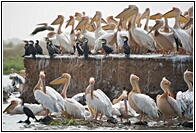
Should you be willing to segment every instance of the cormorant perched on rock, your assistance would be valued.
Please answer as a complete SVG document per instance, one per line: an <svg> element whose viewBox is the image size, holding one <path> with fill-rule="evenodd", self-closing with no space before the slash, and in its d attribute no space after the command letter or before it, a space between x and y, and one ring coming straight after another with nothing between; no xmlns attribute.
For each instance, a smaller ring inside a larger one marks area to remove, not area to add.
<svg viewBox="0 0 196 133"><path fill-rule="evenodd" d="M29 44L28 41L24 40L23 42L25 43L24 49L26 50L26 48L27 48Z"/></svg>
<svg viewBox="0 0 196 133"><path fill-rule="evenodd" d="M83 47L84 56L85 60L88 60L89 48L88 43L88 39L86 38L84 38L84 42Z"/></svg>
<svg viewBox="0 0 196 133"><path fill-rule="evenodd" d="M107 43L106 39L100 39L102 42L102 47L106 53L106 56L114 51L111 46L110 46L105 43Z"/></svg>
<svg viewBox="0 0 196 133"><path fill-rule="evenodd" d="M124 36L120 37L122 38L124 42L123 47L126 59L127 58L131 57L130 56L130 47L128 43L128 37Z"/></svg>
<svg viewBox="0 0 196 133"><path fill-rule="evenodd" d="M33 35L34 35L38 33L39 32L47 30L52 31L54 31L54 28L50 26L49 27L47 23L43 23L39 24L36 25L44 25L40 27L38 27L30 34Z"/></svg>
<svg viewBox="0 0 196 133"><path fill-rule="evenodd" d="M35 54L36 56L36 48L32 45L35 43L31 40L30 42L29 40L30 44L29 43L25 50L25 54L21 57L23 57L27 55L31 55L31 53L34 59L36 58Z"/></svg>
<svg viewBox="0 0 196 133"><path fill-rule="evenodd" d="M38 121L33 113L28 107L24 106L24 99L21 97L17 97L20 98L22 100L22 104L21 105L23 106L23 110L24 114L26 114L27 118L28 119L23 122L27 123L28 124L32 123L29 121L29 118L36 119L34 120ZM24 121L20 121L18 122L20 123Z"/></svg>
<svg viewBox="0 0 196 133"><path fill-rule="evenodd" d="M57 55L53 55L55 54L55 49L52 45L51 41L47 41L47 46L46 47L48 51L48 53L51 59L52 58L56 56Z"/></svg>
<svg viewBox="0 0 196 133"><path fill-rule="evenodd" d="M43 55L43 50L41 46L40 47L39 42L40 41L36 40L35 46L37 54Z"/></svg>
<svg viewBox="0 0 196 133"><path fill-rule="evenodd" d="M76 42L76 48L78 52L78 54L79 56L84 54L83 50L81 46L82 42L81 41L77 39Z"/></svg>

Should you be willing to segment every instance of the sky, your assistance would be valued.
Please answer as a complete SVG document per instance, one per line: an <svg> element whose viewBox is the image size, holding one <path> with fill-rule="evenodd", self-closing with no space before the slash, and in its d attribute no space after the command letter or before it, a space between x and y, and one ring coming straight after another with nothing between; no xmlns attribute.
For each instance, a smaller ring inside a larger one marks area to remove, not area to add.
<svg viewBox="0 0 196 133"><path fill-rule="evenodd" d="M48 31L45 31L32 36L29 34L37 27L36 24L42 23L46 23L51 24L57 17L57 15L62 15L65 17L65 21L68 20L70 15L74 15L76 11L77 12L84 12L89 16L93 17L96 11L101 11L104 19L110 15L116 16L122 11L130 5L134 4L138 6L140 14L144 12L146 8L150 8L151 15L159 12L163 14L170 10L174 7L180 8L182 12L186 11L195 3L191 2L2 2L2 39L5 40L13 38L37 40L35 39L43 39L47 35ZM156 23L150 20L149 25L153 25ZM173 20L169 20L169 23L172 27ZM69 28L67 29L62 29L67 32L71 32ZM59 26L54 26L55 30ZM64 28L66 23L61 27ZM142 23L146 22L143 19Z"/></svg>

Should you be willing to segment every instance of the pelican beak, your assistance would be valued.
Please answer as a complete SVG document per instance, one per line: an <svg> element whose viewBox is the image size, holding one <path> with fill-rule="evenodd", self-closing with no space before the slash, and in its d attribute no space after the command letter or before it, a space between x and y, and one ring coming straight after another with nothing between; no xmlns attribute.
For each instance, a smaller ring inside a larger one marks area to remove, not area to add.
<svg viewBox="0 0 196 133"><path fill-rule="evenodd" d="M90 24L91 24L96 21L98 20L98 15L96 13L93 18L91 20Z"/></svg>
<svg viewBox="0 0 196 133"><path fill-rule="evenodd" d="M125 16L126 15L132 10L129 8L125 8L122 12L115 17L116 18L123 19Z"/></svg>
<svg viewBox="0 0 196 133"><path fill-rule="evenodd" d="M149 8L147 8L144 13L140 16L140 19L145 19L147 15L148 17L149 14L149 10L150 12Z"/></svg>
<svg viewBox="0 0 196 133"><path fill-rule="evenodd" d="M76 30L81 30L83 26L84 26L86 22L84 17L82 17L82 19L78 24L75 29Z"/></svg>
<svg viewBox="0 0 196 133"><path fill-rule="evenodd" d="M187 23L189 20L181 14L180 13L179 21L183 23Z"/></svg>
<svg viewBox="0 0 196 133"><path fill-rule="evenodd" d="M162 17L160 13L156 13L158 14L151 15L150 18L152 20L161 19Z"/></svg>
<svg viewBox="0 0 196 133"><path fill-rule="evenodd" d="M172 18L176 16L176 11L175 13L174 9L173 9L169 11L162 16L164 18Z"/></svg>
<svg viewBox="0 0 196 133"><path fill-rule="evenodd" d="M18 105L16 104L12 102L11 101L10 105L6 106L8 107L2 112L4 113L12 109L13 109Z"/></svg>
<svg viewBox="0 0 196 133"><path fill-rule="evenodd" d="M91 98L93 101L93 96L94 84L90 84L91 94Z"/></svg>
<svg viewBox="0 0 196 133"><path fill-rule="evenodd" d="M159 22L160 21L156 20L156 23L151 29L148 33L148 34L152 32L152 31L157 29L158 27Z"/></svg>
<svg viewBox="0 0 196 133"><path fill-rule="evenodd" d="M124 16L122 20L127 20L136 13L136 10L134 9L130 9L128 13Z"/></svg>
<svg viewBox="0 0 196 133"><path fill-rule="evenodd" d="M108 24L105 19L102 18L101 20L101 24L102 23Z"/></svg>
<svg viewBox="0 0 196 133"><path fill-rule="evenodd" d="M191 19L184 25L183 29L187 28L186 27L191 25L192 23L193 25L193 18L189 18Z"/></svg>
<svg viewBox="0 0 196 133"><path fill-rule="evenodd" d="M46 93L46 89L45 78L41 78L42 88L43 88L43 92Z"/></svg>
<svg viewBox="0 0 196 133"><path fill-rule="evenodd" d="M112 28L110 24L108 24L101 27L103 28L101 29L106 30L111 30Z"/></svg>
<svg viewBox="0 0 196 133"><path fill-rule="evenodd" d="M171 82L168 82L167 86L168 85L167 87L166 87L169 95L173 98L174 98L174 94L173 93L169 87L170 84L171 86Z"/></svg>
<svg viewBox="0 0 196 133"><path fill-rule="evenodd" d="M188 80L193 83L193 73L190 73L189 77L188 75Z"/></svg>
<svg viewBox="0 0 196 133"><path fill-rule="evenodd" d="M61 23L62 22L62 18L59 17L55 19L51 24L52 25L57 25Z"/></svg>
<svg viewBox="0 0 196 133"><path fill-rule="evenodd" d="M70 25L73 25L74 23L74 21L73 16L70 16L70 18L67 22L67 24L65 28L66 28Z"/></svg>
<svg viewBox="0 0 196 133"><path fill-rule="evenodd" d="M62 77L57 78L49 83L50 84L54 85L63 83L68 81L68 79L64 76L60 76Z"/></svg>

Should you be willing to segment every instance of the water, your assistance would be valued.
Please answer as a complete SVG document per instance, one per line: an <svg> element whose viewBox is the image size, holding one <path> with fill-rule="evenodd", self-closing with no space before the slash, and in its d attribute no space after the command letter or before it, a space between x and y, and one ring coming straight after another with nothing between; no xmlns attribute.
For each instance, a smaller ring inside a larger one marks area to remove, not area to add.
<svg viewBox="0 0 196 133"><path fill-rule="evenodd" d="M115 130L122 131L133 130L137 131L135 130L159 130L163 131L168 130L176 131L180 130L180 131L184 130L185 131L190 131L194 129L190 128L186 128L181 126L178 126L179 122L177 118L173 120L174 124L173 126L164 126L163 123L162 118L159 119L161 120L153 121L147 118L144 119L147 121L148 121L148 126L140 126L132 124L130 126L126 126L121 124L115 124L117 125L112 124L108 124L106 121L102 122L103 121L95 122L91 122L90 127L89 125L85 126L81 125L74 126L58 125L53 125L55 126L41 124L37 122L34 122L34 120L30 119L31 123L32 124L28 125L24 123L18 123L18 121L27 119L25 118L27 117L23 114L20 114L12 115L4 113L2 118L2 131L14 131L27 130L25 131L50 130L54 131L59 130L57 131L68 130L72 131L85 130L100 131L105 130L103 131L109 130L107 131ZM9 102L7 103L3 103L2 108L3 110L8 106L10 101L16 97L20 96L19 95L18 93L15 93L10 96L10 97L7 101ZM6 85L11 83L11 82L8 75L4 75L3 78L3 85ZM132 121L130 122L133 123L139 120L137 118L133 118L128 120ZM36 115L37 119L43 118L43 116L37 116Z"/></svg>

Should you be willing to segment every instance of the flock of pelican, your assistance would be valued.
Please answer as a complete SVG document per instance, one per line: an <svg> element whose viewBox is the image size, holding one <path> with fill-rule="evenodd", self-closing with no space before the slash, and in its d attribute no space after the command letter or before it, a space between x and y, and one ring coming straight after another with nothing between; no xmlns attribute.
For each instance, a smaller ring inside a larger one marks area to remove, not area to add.
<svg viewBox="0 0 196 133"><path fill-rule="evenodd" d="M24 106L32 111L34 115L50 116L57 115L62 115L66 118L80 119L89 120L97 120L100 115L99 120L102 120L102 116L107 119L108 122L117 123L115 116L120 118L122 124L122 119L127 119L140 116L139 121L134 124L140 124L145 125L148 123L144 120L146 115L151 119L158 120L161 114L163 115L164 119L164 124L171 124L174 117L184 118L187 120L193 120L193 88L192 84L193 80L193 72L186 70L184 73L184 80L187 84L188 90L184 92L180 91L177 94L175 99L173 94L169 88L170 81L164 77L163 78L160 84L160 88L164 91L164 93L156 96L156 101L149 96L141 92L138 82L140 78L136 75L132 74L130 76L130 84L132 85L132 89L128 95L126 90L123 90L122 94L118 98L111 101L107 95L100 89L95 90L94 86L95 82L95 78L91 77L89 80L89 84L84 92L78 94L84 96L86 101L84 105L74 98L67 98L67 90L69 86L71 79L71 75L68 73L64 73L59 77L50 82L51 85L60 84L64 83L63 91L59 93L53 88L45 85L45 75L44 71L40 71L39 77L38 81L33 90L34 96L36 100L39 104L35 104L23 103L24 100L18 99L12 100L10 105L3 111L3 113L7 112L9 114L17 114L24 113L23 109ZM170 122L166 122L167 117L171 118ZM74 97L76 97L77 93Z"/></svg>
<svg viewBox="0 0 196 133"><path fill-rule="evenodd" d="M126 58L129 53L134 54L144 54L148 52L167 54L172 53L187 54L191 55L193 51L193 11L193 7L190 7L183 15L179 8L173 7L172 11L169 11L164 14L159 13L152 15L150 13L150 9L146 8L145 12L141 14L137 6L135 5L130 5L126 8L120 13L114 17L112 15L107 17L106 22L102 16L102 12L96 11L94 16L92 17L85 15L85 12L81 13L77 12L76 11L75 16L70 16L66 23L65 28L71 26L71 31L67 33L68 32L63 32L64 16L59 14L56 19L52 22L50 26L44 23L42 27L38 27L31 33L34 35L39 32L46 30L50 31L45 38L47 42L50 42L54 46L60 47L61 55L65 53L81 55L82 52L88 54L94 54L99 53L103 49L106 54L114 52L119 53L124 51ZM168 24L168 19L174 18L175 22L174 26ZM155 21L155 26L149 26L148 24L150 19L151 20ZM144 29L142 29L140 21L146 19ZM51 26L58 25L57 31ZM85 41L88 46L87 48L83 48ZM48 52L54 51L52 47ZM123 38L127 38L126 41L126 45ZM77 26L75 25L78 20ZM106 44L103 46L102 44Z"/></svg>

